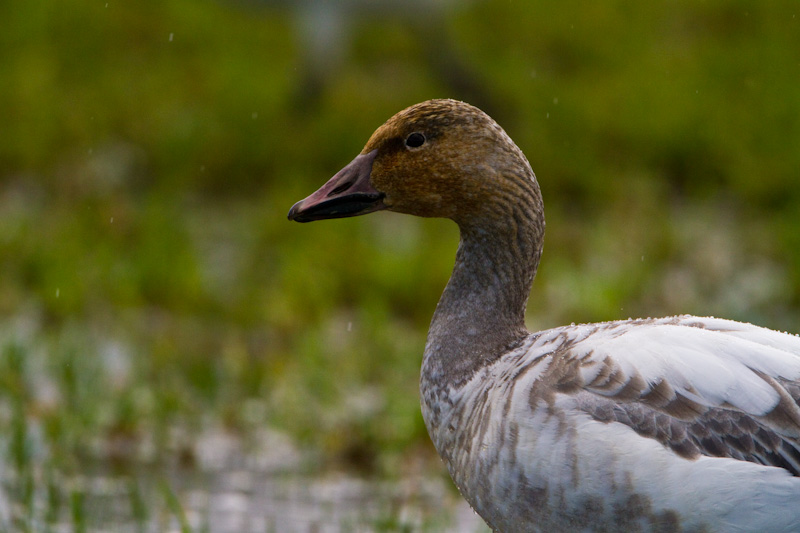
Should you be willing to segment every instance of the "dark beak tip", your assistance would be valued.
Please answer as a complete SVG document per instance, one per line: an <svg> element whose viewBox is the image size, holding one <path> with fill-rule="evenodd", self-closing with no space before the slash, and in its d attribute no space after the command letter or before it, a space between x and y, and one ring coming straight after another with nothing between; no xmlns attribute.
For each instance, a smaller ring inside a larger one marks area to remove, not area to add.
<svg viewBox="0 0 800 533"><path fill-rule="evenodd" d="M297 207L299 203L299 202L293 205L288 212L287 217L290 221L295 219L297 212Z"/></svg>
<svg viewBox="0 0 800 533"><path fill-rule="evenodd" d="M309 222L303 219L303 214L301 210L301 204L304 202L301 200L293 205L290 209L287 215L288 220L292 221L301 222Z"/></svg>

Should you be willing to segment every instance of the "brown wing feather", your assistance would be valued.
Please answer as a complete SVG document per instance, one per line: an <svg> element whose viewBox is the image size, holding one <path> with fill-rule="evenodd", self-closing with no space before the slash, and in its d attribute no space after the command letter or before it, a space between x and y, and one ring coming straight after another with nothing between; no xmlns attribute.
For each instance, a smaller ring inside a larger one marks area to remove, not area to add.
<svg viewBox="0 0 800 533"><path fill-rule="evenodd" d="M575 395L579 408L597 420L608 423L617 422L629 426L641 436L654 439L683 457L696 458L701 455L717 457L725 457L783 468L795 476L800 477L800 441L777 432L758 419L739 411L722 408L710 408L688 420L677 418L640 402L615 401L583 390ZM800 406L800 384L791 382L782 384Z"/></svg>
<svg viewBox="0 0 800 533"><path fill-rule="evenodd" d="M634 370L626 372L613 358L607 357L599 361L593 358L591 351L579 357L572 356L571 352L579 340L565 333L562 337L553 340L556 345L541 382L550 383L551 391L570 395L576 399L579 409L601 422L626 424L641 436L654 439L683 457L696 458L700 456L725 457L783 468L795 476L800 477L800 382L771 376L756 370L751 370L773 388L778 396L778 403L768 412L756 417L727 404L714 407L705 406L697 400L697 391L688 386L683 392L664 379L651 383ZM536 386L532 391L531 402L537 402L548 395ZM581 368L596 367L587 381L581 376ZM596 328L614 329L619 323L609 323Z"/></svg>

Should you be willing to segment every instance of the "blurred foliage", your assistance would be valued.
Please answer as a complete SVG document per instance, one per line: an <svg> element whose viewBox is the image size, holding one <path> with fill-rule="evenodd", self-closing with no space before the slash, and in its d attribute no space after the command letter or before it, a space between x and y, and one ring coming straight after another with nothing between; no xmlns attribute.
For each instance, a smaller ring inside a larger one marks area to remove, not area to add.
<svg viewBox="0 0 800 533"><path fill-rule="evenodd" d="M266 423L280 428L328 458L372 470L397 471L397 456L430 449L418 409L417 376L428 321L449 273L458 235L451 223L388 214L308 225L287 223L285 212L355 156L376 126L405 106L436 96L465 99L494 115L527 154L543 187L548 215L546 251L530 304L530 327L671 313L716 314L797 332L800 315L800 15L797 2L667 1L644 3L417 2L413 12L381 2L226 3L205 0L56 2L0 3L0 118L0 305L7 344L0 424L14 424L21 412L43 424L55 450L74 470L97 439L138 441L156 434L157 450L180 454L166 428L218 424L245 437ZM47 394L25 392L24 379L45 381ZM44 368L22 369L21 348Z"/></svg>

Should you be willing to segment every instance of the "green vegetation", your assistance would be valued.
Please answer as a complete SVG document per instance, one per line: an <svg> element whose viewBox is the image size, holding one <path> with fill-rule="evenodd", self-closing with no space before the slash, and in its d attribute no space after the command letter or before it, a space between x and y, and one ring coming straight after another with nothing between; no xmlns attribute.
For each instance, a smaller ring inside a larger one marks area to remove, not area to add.
<svg viewBox="0 0 800 533"><path fill-rule="evenodd" d="M331 56L319 58L293 5L196 1L55 3L38 0L0 4L4 27L0 40L0 423L0 530L46 531L58 522L89 532L98 520L169 524L175 529L190 529L174 479L198 469L197 435L209 431L224 432L257 451L262 428L272 428L309 453L304 472L337 469L390 478L407 473L410 458L434 473L439 468L419 414L416 381L427 325L452 263L458 234L450 222L387 214L308 225L287 223L285 212L355 156L375 127L404 106L432 97L456 97L478 105L495 117L528 155L545 195L548 229L544 260L530 301L529 324L536 329L572 322L679 313L713 314L792 331L800 330L800 15L797 2L681 1L634 4L476 2L429 7L413 18L365 8L344 13L340 36L325 44ZM124 510L98 509L93 474L117 481ZM401 518L381 515L372 526L387 530L407 530Z"/></svg>

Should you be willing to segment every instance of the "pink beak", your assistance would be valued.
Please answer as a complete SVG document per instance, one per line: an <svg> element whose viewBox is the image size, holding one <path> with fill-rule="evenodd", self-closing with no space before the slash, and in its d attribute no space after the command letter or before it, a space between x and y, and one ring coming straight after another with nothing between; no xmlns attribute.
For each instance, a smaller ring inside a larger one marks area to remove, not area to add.
<svg viewBox="0 0 800 533"><path fill-rule="evenodd" d="M382 201L384 195L375 189L370 182L370 178L373 162L377 153L377 149L365 154L359 155L350 163L336 174L318 190L306 198L293 205L288 214L288 219L300 222L308 222L316 220L357 216L386 208Z"/></svg>

